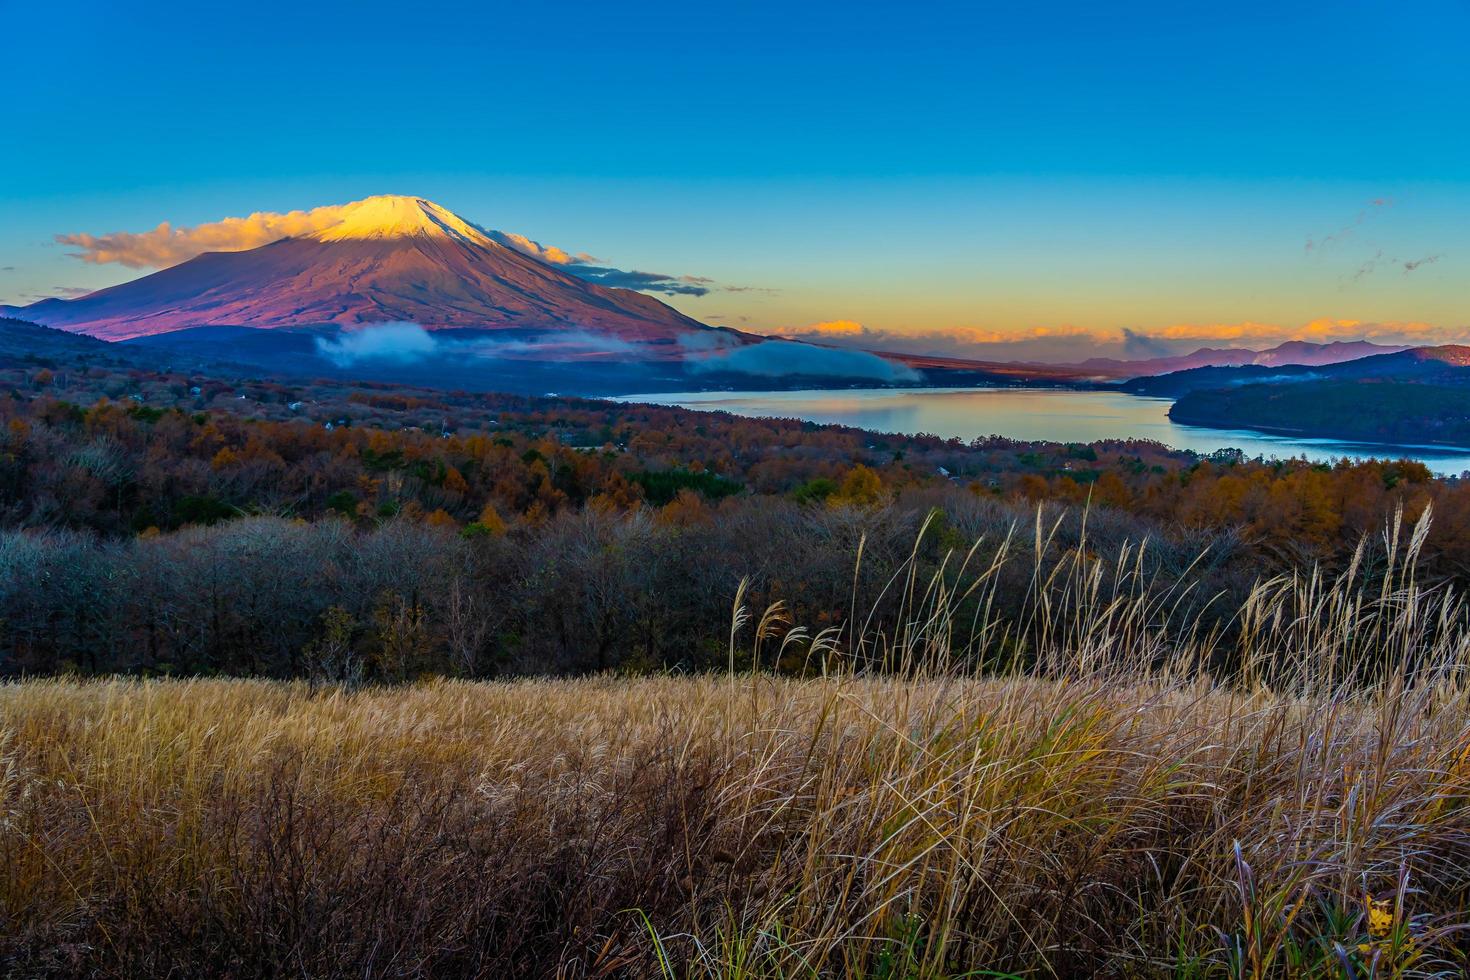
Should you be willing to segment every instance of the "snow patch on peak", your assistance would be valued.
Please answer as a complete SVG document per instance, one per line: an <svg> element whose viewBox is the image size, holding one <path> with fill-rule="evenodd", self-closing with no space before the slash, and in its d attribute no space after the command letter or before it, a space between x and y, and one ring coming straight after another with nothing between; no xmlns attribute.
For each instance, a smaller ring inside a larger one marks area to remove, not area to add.
<svg viewBox="0 0 1470 980"><path fill-rule="evenodd" d="M327 227L306 236L317 241L330 242L417 237L443 238L483 246L495 245L494 240L481 229L441 206L421 197L396 195L379 195L341 206L339 210L339 220Z"/></svg>

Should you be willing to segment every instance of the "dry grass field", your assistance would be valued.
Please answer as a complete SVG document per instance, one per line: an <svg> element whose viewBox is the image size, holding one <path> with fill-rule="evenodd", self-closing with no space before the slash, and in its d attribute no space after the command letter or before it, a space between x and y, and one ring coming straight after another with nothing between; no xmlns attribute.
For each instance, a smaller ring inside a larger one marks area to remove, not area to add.
<svg viewBox="0 0 1470 980"><path fill-rule="evenodd" d="M726 675L471 683L447 680L354 689L262 681L33 680L0 688L0 963L11 975L643 977L756 978L1462 976L1470 961L1470 706L1463 604L1412 581L1412 540L1372 592L1311 575L1261 584L1226 651L1217 637L1157 639L1155 603L1099 584L1120 574L1080 559L1038 590L1028 649L1007 669L965 670L947 661L956 597L910 582L912 630L838 658L838 637L794 638L816 653L808 677L790 678L739 667ZM735 610L731 649L758 661L781 616ZM1228 678L1206 667L1227 651L1235 665Z"/></svg>

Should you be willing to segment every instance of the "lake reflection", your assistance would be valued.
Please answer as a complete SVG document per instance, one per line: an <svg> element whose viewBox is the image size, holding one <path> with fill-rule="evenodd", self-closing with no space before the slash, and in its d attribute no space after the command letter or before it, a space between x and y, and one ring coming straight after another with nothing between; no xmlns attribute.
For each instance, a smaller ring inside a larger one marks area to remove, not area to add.
<svg viewBox="0 0 1470 980"><path fill-rule="evenodd" d="M992 434L1015 439L1084 442L1113 438L1151 439L1179 449L1208 453L1224 448L1237 448L1252 456L1332 461L1344 457L1408 457L1421 459L1437 473L1455 475L1470 470L1470 449L1423 447L1391 447L1325 439L1310 439L1176 424L1167 417L1170 399L1138 397L1114 392L991 388L983 389L867 389L832 391L696 392L625 396L614 400L729 412L750 417L779 417L848 425L884 432L906 434L924 433L967 440Z"/></svg>

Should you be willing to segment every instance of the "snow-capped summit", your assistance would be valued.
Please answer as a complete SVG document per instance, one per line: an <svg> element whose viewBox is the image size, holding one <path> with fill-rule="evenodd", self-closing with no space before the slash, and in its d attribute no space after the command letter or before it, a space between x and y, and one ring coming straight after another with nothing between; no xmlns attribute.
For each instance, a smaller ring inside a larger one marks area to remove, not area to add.
<svg viewBox="0 0 1470 980"><path fill-rule="evenodd" d="M23 308L0 308L0 312L105 339L120 340L207 326L263 328L337 326L406 321L429 329L577 331L614 337L649 359L677 359L687 347L681 341L696 335L738 345L755 338L703 324L640 292L603 286L571 274L565 267L506 244L445 208L418 196L384 195L302 214L325 219L309 231L244 250L207 252L147 276L74 299L49 299Z"/></svg>
<svg viewBox="0 0 1470 980"><path fill-rule="evenodd" d="M305 237L323 242L390 239L418 236L450 239L489 247L495 243L484 231L434 202L416 196L378 195L340 207L340 221Z"/></svg>

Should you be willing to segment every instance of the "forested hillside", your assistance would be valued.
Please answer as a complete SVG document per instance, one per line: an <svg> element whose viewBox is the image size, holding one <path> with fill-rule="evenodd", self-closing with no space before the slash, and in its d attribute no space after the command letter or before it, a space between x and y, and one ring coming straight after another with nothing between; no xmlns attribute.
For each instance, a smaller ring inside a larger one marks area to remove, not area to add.
<svg viewBox="0 0 1470 980"><path fill-rule="evenodd" d="M1440 444L1458 446L1470 445L1470 389L1464 386L1376 380L1321 380L1279 384L1256 384L1213 390L1197 390L1184 393L1170 409L1170 417L1180 423L1224 427L1239 427L1292 432L1332 438L1413 445Z"/></svg>
<svg viewBox="0 0 1470 980"><path fill-rule="evenodd" d="M1470 488L1408 462L1320 465L1247 461L1223 452L1208 460L1148 443L1055 444L888 436L838 427L603 402L436 392L334 383L293 385L121 367L80 356L14 363L0 372L0 522L0 647L5 671L113 671L411 676L423 672L479 674L714 665L722 655L719 637L732 592L749 575L754 599L784 602L803 622L831 626L851 616L855 583L878 617L898 616L883 583L912 553L933 570L982 539L977 557L992 558L1006 541L1032 538L1040 505L1053 559L1081 546L1107 559L1125 540L1148 541L1148 568L1168 579L1196 575L1201 597L1239 598L1255 576L1315 561L1342 568L1362 535L1376 533L1400 506L1413 519L1432 503L1437 515L1422 557L1431 581L1470 575ZM1004 572L1013 600L1028 588L1025 568Z"/></svg>

